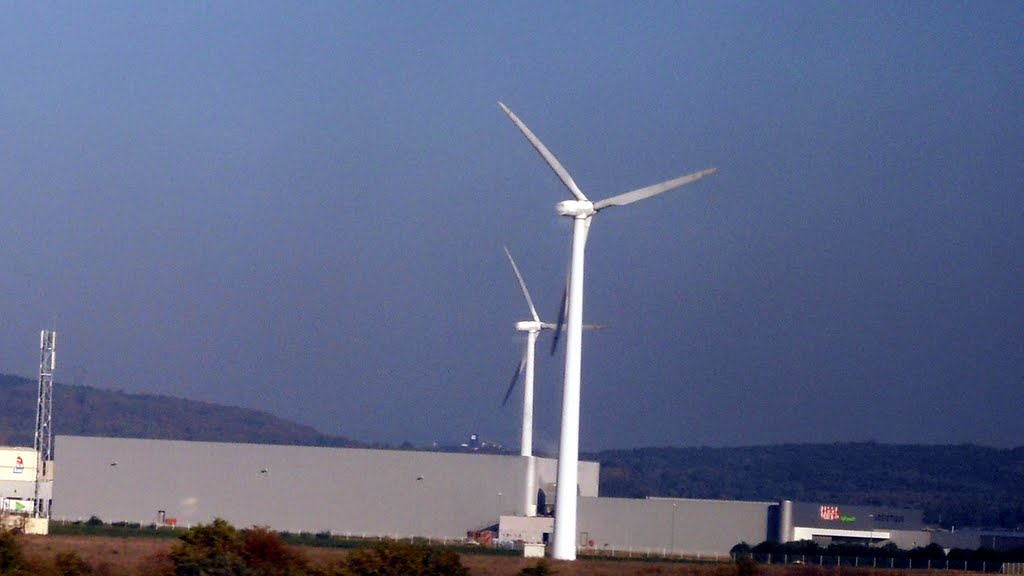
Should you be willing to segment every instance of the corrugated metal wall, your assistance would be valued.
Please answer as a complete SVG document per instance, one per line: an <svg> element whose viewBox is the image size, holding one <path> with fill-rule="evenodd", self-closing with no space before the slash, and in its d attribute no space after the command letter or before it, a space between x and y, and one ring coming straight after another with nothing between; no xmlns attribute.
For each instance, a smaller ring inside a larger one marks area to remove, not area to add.
<svg viewBox="0 0 1024 576"><path fill-rule="evenodd" d="M53 519L78 520L95 515L106 521L155 522L160 509L183 525L206 523L219 516L239 527L266 525L280 531L330 532L337 534L461 538L470 530L496 524L500 514L522 514L526 459L516 456L370 450L60 436L55 439L59 468L54 483ZM598 466L593 463L581 463L581 484L597 487ZM553 470L554 460L539 459L539 470Z"/></svg>
<svg viewBox="0 0 1024 576"><path fill-rule="evenodd" d="M600 550L608 550L714 556L727 555L733 546L744 541L753 545L769 538L769 508L779 505L775 502L756 502L655 498L642 500L617 498L580 498L578 525L581 546L591 546Z"/></svg>

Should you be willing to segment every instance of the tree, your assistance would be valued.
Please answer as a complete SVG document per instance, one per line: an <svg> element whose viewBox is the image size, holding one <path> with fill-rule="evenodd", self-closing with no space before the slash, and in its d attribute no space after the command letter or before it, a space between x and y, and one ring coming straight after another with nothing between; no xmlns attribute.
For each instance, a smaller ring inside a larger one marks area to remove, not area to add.
<svg viewBox="0 0 1024 576"><path fill-rule="evenodd" d="M182 535L171 551L170 556L175 568L175 576L240 576L245 574L246 564L243 554L242 540L235 528L225 520L217 518L211 524L195 526Z"/></svg>
<svg viewBox="0 0 1024 576"><path fill-rule="evenodd" d="M247 574L253 576L299 576L308 573L308 567L305 558L287 545L279 534L266 527L256 527L242 531L241 553L248 570Z"/></svg>
<svg viewBox="0 0 1024 576"><path fill-rule="evenodd" d="M738 544L734 545L730 550L730 554L734 559L743 556L749 556L752 551L752 547L747 542L743 541Z"/></svg>

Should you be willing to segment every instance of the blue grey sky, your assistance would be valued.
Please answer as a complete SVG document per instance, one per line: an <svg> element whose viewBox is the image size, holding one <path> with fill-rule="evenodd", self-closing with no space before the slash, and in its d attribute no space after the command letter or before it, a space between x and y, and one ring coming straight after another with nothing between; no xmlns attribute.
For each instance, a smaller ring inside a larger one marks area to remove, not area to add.
<svg viewBox="0 0 1024 576"><path fill-rule="evenodd" d="M0 371L36 377L39 328L59 330L57 381L259 408L337 434L368 442L457 442L474 433L514 448L518 443L518 396L502 409L500 400L522 350L514 324L528 315L501 246L515 255L543 316L556 316L569 251L570 223L553 210L568 193L496 104L503 100L543 140L595 200L714 165L720 173L689 187L596 217L588 242L585 320L611 326L584 339L582 449L876 440L882 442L1024 445L1024 183L1024 4L1017 2L715 2L361 2L15 3L0 13L0 189L2 196ZM544 354L537 371L537 449L556 450L563 359Z"/></svg>

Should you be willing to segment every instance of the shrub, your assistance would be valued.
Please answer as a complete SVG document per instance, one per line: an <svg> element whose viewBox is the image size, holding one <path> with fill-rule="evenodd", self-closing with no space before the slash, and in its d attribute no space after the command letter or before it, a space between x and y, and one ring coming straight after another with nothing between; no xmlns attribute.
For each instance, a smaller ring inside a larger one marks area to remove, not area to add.
<svg viewBox="0 0 1024 576"><path fill-rule="evenodd" d="M227 521L218 518L208 525L200 525L190 529L179 537L179 541L172 548L170 555L177 576L234 576L244 574L246 566L242 553L242 541L237 531Z"/></svg>
<svg viewBox="0 0 1024 576"><path fill-rule="evenodd" d="M248 570L247 574L253 576L298 576L309 572L305 558L288 546L280 535L265 527L255 527L242 531L241 553Z"/></svg>
<svg viewBox="0 0 1024 576"><path fill-rule="evenodd" d="M135 574L147 576L176 576L175 566L168 554L164 552L154 552L140 559L136 566L137 569Z"/></svg>
<svg viewBox="0 0 1024 576"><path fill-rule="evenodd" d="M19 542L13 533L5 531L0 531L0 574L16 574L24 563L24 555Z"/></svg>
<svg viewBox="0 0 1024 576"><path fill-rule="evenodd" d="M749 556L752 551L751 545L744 541L738 544L734 545L730 550L730 554L734 559L745 555Z"/></svg>
<svg viewBox="0 0 1024 576"><path fill-rule="evenodd" d="M65 552L57 553L54 560L54 565L56 569L56 573L62 576L94 576L100 573L84 559L75 552L70 552Z"/></svg>
<svg viewBox="0 0 1024 576"><path fill-rule="evenodd" d="M223 519L215 519L211 524L198 526L187 531L172 548L169 556L173 566L173 573L177 576L301 576L310 573L304 557L288 546L280 535L265 527L259 527L238 531Z"/></svg>
<svg viewBox="0 0 1024 576"><path fill-rule="evenodd" d="M525 567L518 572L516 576L550 576L556 573L555 571L546 560L542 559L532 566Z"/></svg>
<svg viewBox="0 0 1024 576"><path fill-rule="evenodd" d="M760 572L757 563L749 556L742 556L736 560L737 571L736 569L737 576L757 576Z"/></svg>
<svg viewBox="0 0 1024 576"><path fill-rule="evenodd" d="M341 573L347 576L469 576L469 571L462 565L458 554L452 551L423 545L398 542L384 542L373 546L353 551L343 563Z"/></svg>

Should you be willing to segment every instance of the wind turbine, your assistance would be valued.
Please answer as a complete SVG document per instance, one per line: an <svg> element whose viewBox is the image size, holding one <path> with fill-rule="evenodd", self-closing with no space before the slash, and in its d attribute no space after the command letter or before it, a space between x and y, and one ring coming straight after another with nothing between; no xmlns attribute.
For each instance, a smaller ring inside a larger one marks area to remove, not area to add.
<svg viewBox="0 0 1024 576"><path fill-rule="evenodd" d="M500 106L569 190L573 198L556 204L557 214L573 218L573 235L568 298L566 346L560 444L557 474L556 501L552 557L561 560L576 560L577 501L582 335L583 286L585 245L592 217L604 208L631 204L693 182L716 172L715 167L594 202L588 199L578 187L568 172L549 150L507 106L500 102Z"/></svg>
<svg viewBox="0 0 1024 576"><path fill-rule="evenodd" d="M535 462L532 456L534 376L535 345L541 329L554 329L558 325L541 322L523 278L509 250L505 246L505 252L512 267L531 313L532 320L516 322L516 330L527 333L527 339L522 358L506 392L502 404L506 404L520 377L524 372L521 447L521 456L528 458L525 487L524 508L527 516L536 516Z"/></svg>
<svg viewBox="0 0 1024 576"><path fill-rule="evenodd" d="M516 330L528 334L521 361L513 375L502 402L502 407L507 403L522 374L523 376L523 395L521 449L521 456L528 458L528 468L525 486L526 491L524 508L527 516L536 516L536 508L535 463L532 452L534 391L535 344L540 332L545 329L560 330L561 324L542 322L537 312L523 277L509 250L506 246L504 249L518 282L531 314L532 320L520 321L516 323ZM602 329L603 325L585 325L584 329Z"/></svg>
<svg viewBox="0 0 1024 576"><path fill-rule="evenodd" d="M503 407L506 404L522 374L524 383L523 418L522 423L521 456L532 456L532 428L535 346L539 333L544 329L557 329L556 324L542 322L537 312L524 280L509 250L505 246L505 252L512 267L530 311L533 320L520 321L516 323L516 330L528 334L521 361L511 380L502 402Z"/></svg>

